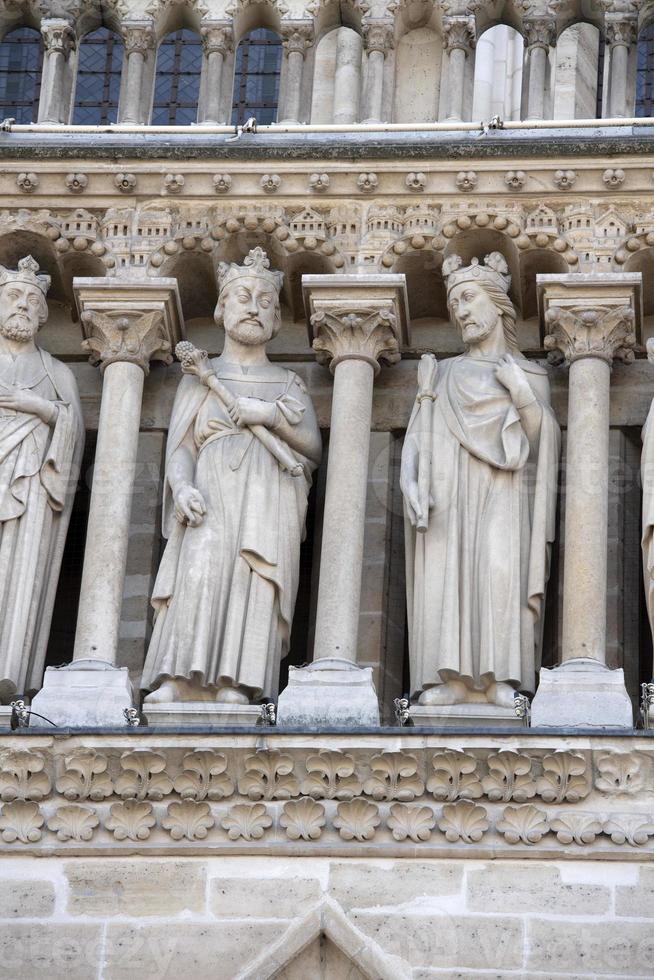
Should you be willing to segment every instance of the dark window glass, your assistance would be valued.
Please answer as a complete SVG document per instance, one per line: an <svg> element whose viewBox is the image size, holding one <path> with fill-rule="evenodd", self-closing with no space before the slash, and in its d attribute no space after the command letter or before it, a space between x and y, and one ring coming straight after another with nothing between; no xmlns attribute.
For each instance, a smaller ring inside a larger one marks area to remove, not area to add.
<svg viewBox="0 0 654 980"><path fill-rule="evenodd" d="M653 93L654 67L654 22L641 31L638 38L637 55L636 102L636 117L650 117L654 106Z"/></svg>
<svg viewBox="0 0 654 980"><path fill-rule="evenodd" d="M5 117L14 117L18 123L37 122L43 52L41 34L34 29L22 27L8 33L0 44L0 116Z"/></svg>
<svg viewBox="0 0 654 980"><path fill-rule="evenodd" d="M281 40L278 35L269 30L261 28L252 31L243 38L239 44L236 52L232 115L233 125L244 123L249 117L254 116L260 124L269 124L275 122L277 113L282 52Z"/></svg>
<svg viewBox="0 0 654 980"><path fill-rule="evenodd" d="M197 118L200 78L202 63L202 51L200 38L197 33L185 29L168 34L162 41L158 48L157 59L152 124L159 125L188 125L195 122Z"/></svg>
<svg viewBox="0 0 654 980"><path fill-rule="evenodd" d="M603 89L604 81L605 47L605 43L604 38L600 37L598 51L598 65L597 74L596 97L596 118L602 118Z"/></svg>
<svg viewBox="0 0 654 980"><path fill-rule="evenodd" d="M118 116L118 104L123 53L123 43L120 37L102 26L90 34L85 35L80 44L75 99L72 121L76 124L95 124L116 123Z"/></svg>

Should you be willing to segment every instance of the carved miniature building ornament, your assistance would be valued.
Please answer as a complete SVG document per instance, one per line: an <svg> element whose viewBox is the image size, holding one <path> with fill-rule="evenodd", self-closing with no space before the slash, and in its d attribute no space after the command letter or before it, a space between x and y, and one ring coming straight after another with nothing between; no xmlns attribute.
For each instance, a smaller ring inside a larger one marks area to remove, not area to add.
<svg viewBox="0 0 654 980"><path fill-rule="evenodd" d="M48 317L46 298L51 278L39 272L39 265L30 255L20 260L16 270L0 267L0 702L5 703L17 693L36 690L40 687L59 572L84 443L84 429L76 382L70 370L35 343L36 334Z"/></svg>
<svg viewBox="0 0 654 980"><path fill-rule="evenodd" d="M511 709L516 691L534 692L541 651L544 603L555 524L557 474L560 432L550 405L548 379L544 368L524 358L517 347L515 310L508 296L510 278L504 256L494 253L465 267L459 255L451 255L443 264L449 312L461 333L466 353L438 363L428 354L419 368L421 383L407 431L402 457L401 482L405 502L407 583L411 689L422 705L448 705L479 700Z"/></svg>

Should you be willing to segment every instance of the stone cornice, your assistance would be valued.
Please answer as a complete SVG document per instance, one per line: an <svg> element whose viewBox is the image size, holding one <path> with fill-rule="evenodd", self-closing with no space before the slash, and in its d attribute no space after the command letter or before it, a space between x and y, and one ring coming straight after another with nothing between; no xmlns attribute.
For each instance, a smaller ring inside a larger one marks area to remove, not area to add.
<svg viewBox="0 0 654 980"><path fill-rule="evenodd" d="M654 741L646 737L505 735L381 734L285 734L264 728L256 733L170 735L143 731L102 735L0 736L0 851L7 853L114 854L126 853L161 854L215 853L374 856L552 858L646 860L654 859L654 801L650 790L654 768Z"/></svg>

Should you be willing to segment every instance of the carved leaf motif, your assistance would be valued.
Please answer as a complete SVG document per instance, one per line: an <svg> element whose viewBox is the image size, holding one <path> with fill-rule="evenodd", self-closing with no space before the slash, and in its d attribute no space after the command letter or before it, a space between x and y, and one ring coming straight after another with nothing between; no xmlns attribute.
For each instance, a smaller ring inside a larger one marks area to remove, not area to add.
<svg viewBox="0 0 654 980"><path fill-rule="evenodd" d="M472 756L458 750L450 750L434 756L432 763L435 773L427 782L427 788L432 794L436 800L447 801L453 801L460 798L475 799L481 797L483 790L477 771L478 761Z"/></svg>
<svg viewBox="0 0 654 980"><path fill-rule="evenodd" d="M633 846L642 846L647 844L648 838L654 835L654 822L649 815L637 814L614 814L603 823L603 832L611 837L612 841L617 844L627 843Z"/></svg>
<svg viewBox="0 0 654 980"><path fill-rule="evenodd" d="M316 798L348 800L359 794L363 788L359 779L355 774L355 764L352 756L337 750L321 750L318 754L310 755L306 761L306 768L309 775L302 783L302 793Z"/></svg>
<svg viewBox="0 0 654 980"><path fill-rule="evenodd" d="M183 799L189 799L201 801L207 798L211 800L220 800L232 795L234 791L234 782L226 775L227 763L225 756L211 750L202 750L198 749L186 754L183 760L183 772L174 778L174 787Z"/></svg>
<svg viewBox="0 0 654 980"><path fill-rule="evenodd" d="M442 818L439 822L439 828L445 835L448 841L453 842L462 841L466 843L478 842L489 827L489 823L487 819L487 812L484 807L466 800L455 803L448 803L443 806Z"/></svg>
<svg viewBox="0 0 654 980"><path fill-rule="evenodd" d="M536 792L547 803L576 802L588 795L590 787L585 776L587 765L585 758L581 755L573 752L563 750L544 757L542 762L543 774L536 782Z"/></svg>
<svg viewBox="0 0 654 980"><path fill-rule="evenodd" d="M241 837L246 840L257 840L262 838L266 829L272 825L272 818L268 815L265 805L261 803L254 804L238 804L233 806L221 822L222 827L226 830L230 839L235 840Z"/></svg>
<svg viewBox="0 0 654 980"><path fill-rule="evenodd" d="M533 805L529 804L522 806L509 806L505 808L502 819L497 822L496 828L505 838L511 844L519 843L532 844L538 843L550 830L547 814Z"/></svg>
<svg viewBox="0 0 654 980"><path fill-rule="evenodd" d="M635 753L615 753L600 757L597 764L599 774L595 780L595 785L598 790L605 793L614 794L634 793L642 788L644 781L639 755Z"/></svg>
<svg viewBox="0 0 654 980"><path fill-rule="evenodd" d="M250 756L245 760L246 773L238 782L239 792L253 800L259 800L288 799L299 794L299 781L292 775L293 767L293 761L291 757L277 751L259 750L256 755Z"/></svg>
<svg viewBox="0 0 654 980"><path fill-rule="evenodd" d="M162 821L162 827L170 832L171 837L177 841L185 838L189 840L206 839L209 830L215 825L215 820L211 814L209 804L188 799L180 802L171 802L167 809L167 815Z"/></svg>
<svg viewBox="0 0 654 980"><path fill-rule="evenodd" d="M1 755L0 762L0 797L3 801L24 800L41 800L49 794L51 786L50 778L44 771L44 759L40 754L26 749L21 750L9 750Z"/></svg>
<svg viewBox="0 0 654 980"><path fill-rule="evenodd" d="M81 800L90 799L96 801L100 801L112 794L113 790L111 779L107 771L108 762L106 757L97 753L92 749L80 749L65 758L65 771L56 782L56 790L69 800Z"/></svg>
<svg viewBox="0 0 654 980"><path fill-rule="evenodd" d="M369 840L374 836L376 828L380 822L378 807L363 799L357 799L352 801L339 804L337 808L337 816L333 819L334 827L339 830L340 836L345 840L351 840L355 839L360 841Z"/></svg>
<svg viewBox="0 0 654 980"><path fill-rule="evenodd" d="M166 758L159 753L146 749L137 749L123 753L120 763L124 773L119 776L116 781L116 793L124 799L144 800L146 798L160 800L173 790L173 782L164 771L166 764Z"/></svg>
<svg viewBox="0 0 654 980"><path fill-rule="evenodd" d="M70 840L85 841L91 840L95 829L99 824L99 820L94 809L82 806L67 805L58 808L56 812L47 822L48 829L56 833L59 840L64 841Z"/></svg>
<svg viewBox="0 0 654 980"><path fill-rule="evenodd" d="M424 782L416 775L418 765L415 757L401 752L388 751L373 757L371 761L372 775L365 781L363 789L365 794L372 797L376 800L390 800L411 801L424 792Z"/></svg>
<svg viewBox="0 0 654 980"><path fill-rule="evenodd" d="M37 803L18 799L4 805L0 810L0 829L4 841L10 843L18 840L24 843L36 842L42 837L41 828L44 823L44 818L41 814Z"/></svg>
<svg viewBox="0 0 654 980"><path fill-rule="evenodd" d="M428 806L411 806L401 803L390 806L390 814L387 821L387 825L396 840L401 841L408 837L416 843L429 840L436 821L434 811Z"/></svg>
<svg viewBox="0 0 654 980"><path fill-rule="evenodd" d="M301 800L285 803L280 821L281 826L286 829L287 836L293 840L315 840L320 837L325 823L325 808L310 798L302 798Z"/></svg>
<svg viewBox="0 0 654 980"><path fill-rule="evenodd" d="M566 844L575 843L581 846L594 843L597 835L602 832L602 824L594 814L575 811L562 813L550 822L551 829L555 832L560 843Z"/></svg>
<svg viewBox="0 0 654 980"><path fill-rule="evenodd" d="M125 802L112 805L110 809L110 814L105 823L106 830L112 831L116 840L123 840L128 839L136 841L146 840L150 836L151 828L155 826L156 822L151 804L130 799Z"/></svg>
<svg viewBox="0 0 654 980"><path fill-rule="evenodd" d="M500 750L499 752L488 757L489 774L482 779L483 790L490 800L506 802L513 800L523 802L534 797L536 790L536 784L531 775L532 763L531 759L512 750Z"/></svg>

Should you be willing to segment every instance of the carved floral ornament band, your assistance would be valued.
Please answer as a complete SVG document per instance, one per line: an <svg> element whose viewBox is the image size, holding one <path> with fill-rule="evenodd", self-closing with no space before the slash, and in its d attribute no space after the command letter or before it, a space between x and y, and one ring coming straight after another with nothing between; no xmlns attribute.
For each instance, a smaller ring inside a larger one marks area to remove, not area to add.
<svg viewBox="0 0 654 980"><path fill-rule="evenodd" d="M623 859L654 851L654 809L645 791L654 771L654 755L648 747L623 753L606 748L578 752L519 744L497 751L474 746L463 751L448 744L378 752L371 749L282 746L274 750L211 740L175 748L156 747L131 749L98 741L96 745L58 746L53 751L7 748L0 755L0 848L76 846L103 838L115 845L189 849L194 844L215 850L245 849L286 852L295 840L307 841L317 854L323 849L345 853L365 842L367 854L403 855L416 843L426 852L467 854L462 845L471 846L471 857L488 847L506 854L557 858L562 846L574 848L574 856L592 858L620 847Z"/></svg>

